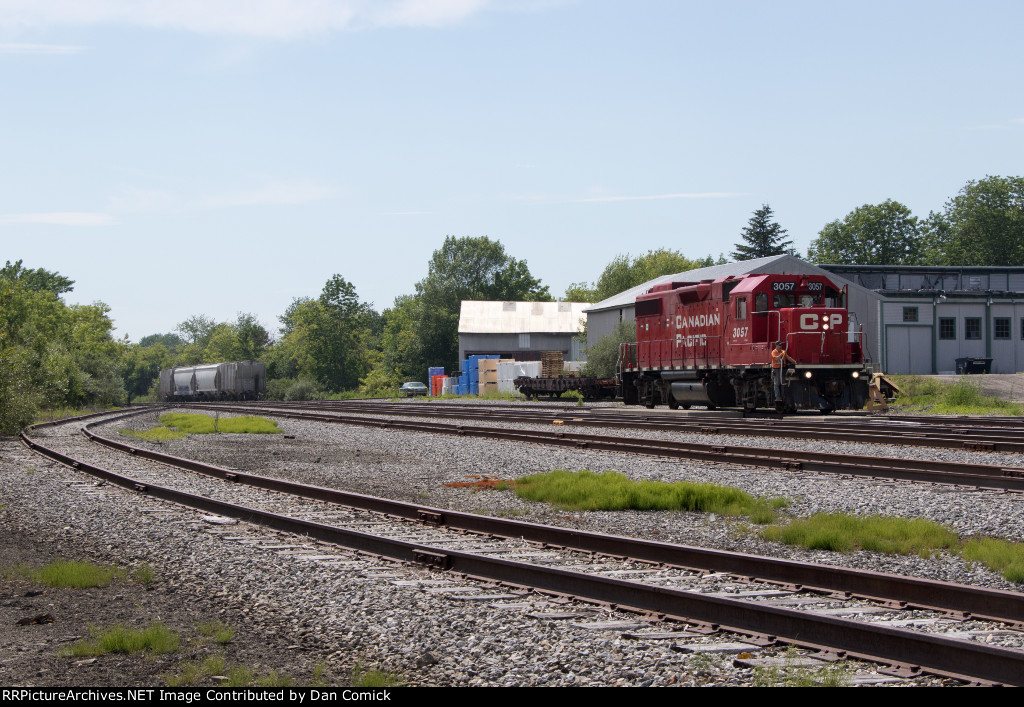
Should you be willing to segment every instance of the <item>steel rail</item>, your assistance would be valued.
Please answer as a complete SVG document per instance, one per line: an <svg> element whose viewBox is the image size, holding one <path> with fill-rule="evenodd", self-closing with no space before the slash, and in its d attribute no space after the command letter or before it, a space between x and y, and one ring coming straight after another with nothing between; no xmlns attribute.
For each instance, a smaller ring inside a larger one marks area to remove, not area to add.
<svg viewBox="0 0 1024 707"><path fill-rule="evenodd" d="M838 650L849 656L895 666L901 674L912 675L922 671L959 679L1009 685L1024 685L1024 652L860 622L687 591L645 585L638 582L590 575L575 571L545 567L384 538L276 514L145 483L68 457L29 439L23 431L22 439L34 450L50 458L96 476L112 484L156 498L306 536L391 559L427 565L494 582L576 597L686 622L709 624L711 628L764 637L811 648Z"/></svg>
<svg viewBox="0 0 1024 707"><path fill-rule="evenodd" d="M841 593L873 600L1005 622L1024 629L1024 594L826 565L808 563L582 531L430 507L361 494L313 486L242 472L141 448L96 434L90 428L108 421L88 424L82 431L91 441L125 453L225 480L401 518L483 535L522 539L547 545L677 567L729 573L752 580L761 580L830 593Z"/></svg>
<svg viewBox="0 0 1024 707"><path fill-rule="evenodd" d="M759 437L778 437L883 444L899 444L979 451L1024 452L1024 442L1019 434L1001 429L995 430L893 427L882 429L880 424L862 422L815 424L775 420L758 420L705 417L673 417L666 415L647 416L633 415L583 414L571 411L521 411L491 408L483 410L478 406L466 406L455 409L448 405L431 407L396 404L321 404L300 406L333 411L350 411L408 417L504 421L531 424L549 424L558 419L566 426L580 426L719 434ZM258 403L262 407L296 408L296 405Z"/></svg>
<svg viewBox="0 0 1024 707"><path fill-rule="evenodd" d="M659 440L553 431L525 430L432 422L427 423L360 416L340 412L318 413L287 412L274 408L264 408L270 415L286 418L419 432L482 437L584 449L680 458L791 470L802 470L933 483L952 484L1004 491L1024 492L1024 468L981 464L973 464L764 448L705 444L672 440ZM238 412L241 407L207 404L203 408Z"/></svg>

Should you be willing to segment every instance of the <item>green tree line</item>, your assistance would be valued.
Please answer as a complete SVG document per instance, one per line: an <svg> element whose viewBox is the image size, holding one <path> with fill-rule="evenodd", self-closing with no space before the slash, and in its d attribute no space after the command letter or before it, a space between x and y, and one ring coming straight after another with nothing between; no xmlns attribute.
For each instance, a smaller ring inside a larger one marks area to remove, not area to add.
<svg viewBox="0 0 1024 707"><path fill-rule="evenodd" d="M317 298L296 298L280 317L276 337L251 314L239 313L234 321L218 322L200 313L184 320L171 332L148 335L137 343L115 338L107 304L67 305L62 297L73 290L74 281L62 274L9 262L0 270L0 433L12 433L32 420L40 409L117 405L154 395L159 370L175 366L237 360L261 360L268 366L268 389L271 397L295 399L360 392L372 395L390 392L406 380L424 380L428 366L458 367L458 322L461 300L551 301L550 289L531 274L526 262L510 256L501 243L488 237L448 237L427 263L427 275L380 313L359 298L354 286L338 273L329 279ZM963 265L1024 265L1024 177L988 177L971 181L939 211L921 220L896 201L858 207L841 219L826 224L808 249L809 260L825 263ZM691 259L678 251L661 248L639 255L617 254L594 281L572 283L562 298L571 301L598 302L656 277L726 262L722 256ZM732 257L746 259L793 251L785 230L772 220L772 209L765 203L742 230ZM608 341L603 349L591 341L592 370L603 376L613 366L617 342ZM632 340L629 327L622 327L618 339Z"/></svg>

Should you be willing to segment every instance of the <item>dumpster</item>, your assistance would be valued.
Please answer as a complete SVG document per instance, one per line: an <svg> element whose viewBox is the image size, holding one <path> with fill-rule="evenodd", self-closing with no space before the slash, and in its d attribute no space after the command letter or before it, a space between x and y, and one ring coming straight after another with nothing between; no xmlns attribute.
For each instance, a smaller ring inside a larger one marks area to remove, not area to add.
<svg viewBox="0 0 1024 707"><path fill-rule="evenodd" d="M957 374L987 374L991 372L991 366L992 358L977 358L966 357L955 359Z"/></svg>

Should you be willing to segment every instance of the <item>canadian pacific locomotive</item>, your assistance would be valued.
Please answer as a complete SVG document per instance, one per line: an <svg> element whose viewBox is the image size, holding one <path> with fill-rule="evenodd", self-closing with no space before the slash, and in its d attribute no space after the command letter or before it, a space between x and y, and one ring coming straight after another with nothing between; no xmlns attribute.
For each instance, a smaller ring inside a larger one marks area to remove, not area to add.
<svg viewBox="0 0 1024 707"><path fill-rule="evenodd" d="M618 374L625 403L652 406L665 402L672 409L700 404L709 408L739 406L749 411L761 407L773 407L779 410L816 409L826 413L838 409L860 409L867 401L870 370L863 361L862 333L850 322L845 293L823 276L756 274L692 282L672 282L658 285L636 298L635 313L637 342L620 346ZM772 381L771 353L776 341L782 341L787 352L797 363L783 368L781 395L776 393Z"/></svg>
<svg viewBox="0 0 1024 707"><path fill-rule="evenodd" d="M254 361L231 362L180 367L160 371L158 392L160 401L231 400L251 400L263 398L266 392L266 364Z"/></svg>

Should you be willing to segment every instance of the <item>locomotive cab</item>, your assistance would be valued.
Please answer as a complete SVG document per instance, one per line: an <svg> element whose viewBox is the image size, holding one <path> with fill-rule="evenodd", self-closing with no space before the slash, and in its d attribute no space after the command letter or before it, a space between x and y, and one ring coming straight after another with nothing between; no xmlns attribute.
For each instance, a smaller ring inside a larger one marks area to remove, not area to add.
<svg viewBox="0 0 1024 707"><path fill-rule="evenodd" d="M731 325L727 330L727 362L742 370L732 381L738 399L747 410L765 405L783 409L810 408L828 412L838 408L862 407L867 394L867 377L863 368L860 334L851 324L846 304L846 293L837 289L825 277L801 275L748 277L732 290L730 306ZM782 341L787 352L797 363L786 371L780 397L770 382L770 353L776 341Z"/></svg>

